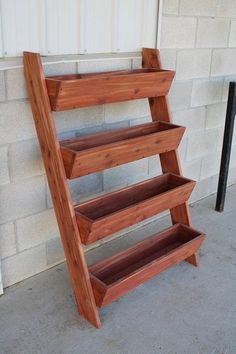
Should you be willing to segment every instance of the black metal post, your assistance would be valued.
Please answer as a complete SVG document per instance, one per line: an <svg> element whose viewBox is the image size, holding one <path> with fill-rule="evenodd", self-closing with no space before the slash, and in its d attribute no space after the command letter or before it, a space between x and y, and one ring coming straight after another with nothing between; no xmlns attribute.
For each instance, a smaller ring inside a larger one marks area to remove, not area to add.
<svg viewBox="0 0 236 354"><path fill-rule="evenodd" d="M236 82L230 82L227 108L224 134L223 147L222 151L220 171L218 185L218 189L215 210L219 212L223 212L224 208L226 194L228 175L231 152L233 133L234 128L234 124L236 112Z"/></svg>

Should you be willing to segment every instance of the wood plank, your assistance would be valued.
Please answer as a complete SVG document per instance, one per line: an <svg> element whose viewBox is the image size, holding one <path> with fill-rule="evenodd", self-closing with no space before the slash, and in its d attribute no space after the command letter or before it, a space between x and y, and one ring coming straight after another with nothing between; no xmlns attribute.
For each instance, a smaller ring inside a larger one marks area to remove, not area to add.
<svg viewBox="0 0 236 354"><path fill-rule="evenodd" d="M179 144L183 135L185 128L165 123L148 123L140 125L136 127L122 129L100 133L85 137L60 142L62 155L67 177L71 179L81 176L87 175L96 172L150 156L175 149Z"/></svg>
<svg viewBox="0 0 236 354"><path fill-rule="evenodd" d="M24 52L24 68L26 81L32 109L39 142L51 193L56 216L61 235L73 287L77 305L80 313L90 322L98 329L101 325L89 277L88 269L86 263L74 212L72 202L67 183L60 151L60 147L57 138L46 87L40 55L34 53Z"/></svg>
<svg viewBox="0 0 236 354"><path fill-rule="evenodd" d="M84 244L89 244L148 218L169 208L172 208L181 203L185 202L189 197L195 185L195 182L182 177L169 174L165 174L120 190L77 205L75 209L78 225L81 232L81 239Z"/></svg>
<svg viewBox="0 0 236 354"><path fill-rule="evenodd" d="M198 250L204 240L205 235L184 225L176 224L170 228L143 241L142 241L126 250L95 264L89 268L92 283L97 305L103 307L151 278L170 267L175 265L188 258Z"/></svg>
<svg viewBox="0 0 236 354"><path fill-rule="evenodd" d="M151 97L156 97L166 95L169 91L174 75L173 71L156 70L148 69L123 72L115 72L115 74L85 75L70 76L65 77L45 78L52 110L57 111L91 106L101 104Z"/></svg>
<svg viewBox="0 0 236 354"><path fill-rule="evenodd" d="M154 121L161 121L172 122L171 113L167 96L163 95L162 97L155 97L149 98L149 103L151 111L152 119ZM182 175L181 167L180 167L178 151L174 149L174 151L167 152L160 155L160 160L163 172L164 173L170 172ZM160 53L158 49L143 48L142 55L142 64L143 68L155 68L161 71L161 62ZM187 203L184 203L170 210L172 220L173 224L178 223L182 223L191 226L192 222L189 207ZM197 255L194 255L186 261L190 263L195 266L199 265L198 264Z"/></svg>

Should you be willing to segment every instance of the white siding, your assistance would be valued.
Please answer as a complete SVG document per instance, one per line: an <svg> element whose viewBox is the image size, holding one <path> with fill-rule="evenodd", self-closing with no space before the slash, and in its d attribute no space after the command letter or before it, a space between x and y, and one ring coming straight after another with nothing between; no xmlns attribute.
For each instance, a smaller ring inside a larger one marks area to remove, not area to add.
<svg viewBox="0 0 236 354"><path fill-rule="evenodd" d="M78 1L76 0L46 0L46 16L47 50L48 54L78 53L78 36L79 32L78 21L78 12L79 14Z"/></svg>
<svg viewBox="0 0 236 354"><path fill-rule="evenodd" d="M44 2L40 0L2 0L1 3L2 37L3 42L2 45L5 56L14 56L21 55L22 50L28 50L44 52L45 50L45 37L44 14L45 14L44 7Z"/></svg>
<svg viewBox="0 0 236 354"><path fill-rule="evenodd" d="M137 51L143 46L155 46L156 42L157 14L158 0L43 0L0 0L0 56L17 56L21 55L23 50L39 51L42 54L51 55L62 54L95 53Z"/></svg>

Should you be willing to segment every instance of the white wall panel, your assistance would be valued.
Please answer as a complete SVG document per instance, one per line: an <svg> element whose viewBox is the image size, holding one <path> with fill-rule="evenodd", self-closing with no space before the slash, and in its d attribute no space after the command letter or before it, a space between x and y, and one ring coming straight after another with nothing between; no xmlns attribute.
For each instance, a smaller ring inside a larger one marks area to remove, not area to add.
<svg viewBox="0 0 236 354"><path fill-rule="evenodd" d="M125 1L119 0L118 7L118 31L117 46L122 52L129 51L131 47L133 51L137 51L142 45L143 16L143 12L145 0L129 0Z"/></svg>
<svg viewBox="0 0 236 354"><path fill-rule="evenodd" d="M62 54L93 53L126 52L136 51L140 50L142 46L155 46L156 42L157 14L157 10L158 0L38 0L0 0L0 21L2 21L2 47L0 42L0 55L11 56L22 55L23 50L39 51L40 53L49 55Z"/></svg>
<svg viewBox="0 0 236 354"><path fill-rule="evenodd" d="M142 47L152 47L156 45L157 41L158 10L158 1L156 0L147 0L149 1L144 1L145 3L143 15L143 32L142 43Z"/></svg>
<svg viewBox="0 0 236 354"><path fill-rule="evenodd" d="M84 26L84 34L83 32L84 40L84 52L93 53L97 53L108 52L112 51L112 47L113 25L114 24L113 17L113 12L114 0L84 0L84 4L83 8L84 12L80 14L80 19L82 15Z"/></svg>
<svg viewBox="0 0 236 354"><path fill-rule="evenodd" d="M27 50L45 52L44 7L44 2L39 0L1 0L1 15L3 36L4 52L6 56L12 56L21 55L23 50Z"/></svg>
<svg viewBox="0 0 236 354"><path fill-rule="evenodd" d="M79 0L45 0L46 6L46 18L47 40L47 46L48 54L73 54L78 53L78 48L79 42L78 38L79 34L79 24L78 20L79 14Z"/></svg>

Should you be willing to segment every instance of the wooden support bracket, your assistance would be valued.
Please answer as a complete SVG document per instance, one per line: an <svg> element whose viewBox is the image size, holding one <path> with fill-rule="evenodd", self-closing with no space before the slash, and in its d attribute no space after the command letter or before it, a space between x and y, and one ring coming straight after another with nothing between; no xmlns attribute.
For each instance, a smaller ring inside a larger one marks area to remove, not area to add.
<svg viewBox="0 0 236 354"><path fill-rule="evenodd" d="M162 97L149 98L149 103L151 112L152 120L155 121L163 121L171 123L172 121L171 113L167 96L160 96ZM174 150L172 151L160 154L160 160L163 173L167 173L169 172L177 174L182 175L181 167L180 167L178 151ZM160 51L156 49L143 48L142 57L142 64L143 68L155 68L161 70L162 68L160 55ZM181 223L191 227L192 223L188 204L185 203L170 210L172 220L172 224ZM198 265L197 254L196 254L185 260L196 267Z"/></svg>

